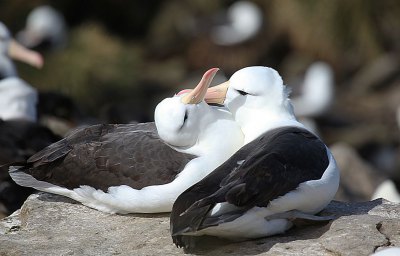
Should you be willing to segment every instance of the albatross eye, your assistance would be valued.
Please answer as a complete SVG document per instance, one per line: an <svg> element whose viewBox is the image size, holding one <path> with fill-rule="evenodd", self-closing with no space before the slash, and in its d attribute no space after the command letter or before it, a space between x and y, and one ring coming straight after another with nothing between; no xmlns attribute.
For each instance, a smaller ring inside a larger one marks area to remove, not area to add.
<svg viewBox="0 0 400 256"><path fill-rule="evenodd" d="M185 113L183 123L185 123L188 117L188 112L186 109Z"/></svg>
<svg viewBox="0 0 400 256"><path fill-rule="evenodd" d="M240 90L237 90L238 93L244 96L244 95L248 95L248 93L244 91Z"/></svg>

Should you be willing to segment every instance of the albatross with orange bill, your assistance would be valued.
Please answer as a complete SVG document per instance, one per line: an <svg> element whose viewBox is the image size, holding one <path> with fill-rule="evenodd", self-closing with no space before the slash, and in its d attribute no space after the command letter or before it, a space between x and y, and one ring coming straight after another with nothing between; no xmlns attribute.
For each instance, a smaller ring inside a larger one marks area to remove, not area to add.
<svg viewBox="0 0 400 256"><path fill-rule="evenodd" d="M241 127L245 138L243 147L206 177L182 193L175 202L171 214L171 233L174 243L178 246L188 248L195 246L196 236L206 235L215 236L236 240L252 239L282 233L294 225L298 219L313 221L327 221L332 218L314 215L320 211L333 199L339 185L339 171L335 161L329 150L321 140L296 120L288 95L288 91L277 71L267 67L257 66L242 69L233 74L229 81L218 86L210 88L206 96L206 102L224 104Z"/></svg>
<svg viewBox="0 0 400 256"><path fill-rule="evenodd" d="M25 166L11 168L10 175L16 183L42 191L66 196L78 201L85 205L105 212L125 214L135 212L145 213L160 212L169 212L172 208L173 203L180 193L203 178L233 154L243 143L243 133L228 111L207 105L203 100L207 89L218 69L214 68L207 71L200 82L192 92L179 94L161 101L155 109L155 123L109 125L97 125L78 130L69 136L43 150L30 158Z"/></svg>

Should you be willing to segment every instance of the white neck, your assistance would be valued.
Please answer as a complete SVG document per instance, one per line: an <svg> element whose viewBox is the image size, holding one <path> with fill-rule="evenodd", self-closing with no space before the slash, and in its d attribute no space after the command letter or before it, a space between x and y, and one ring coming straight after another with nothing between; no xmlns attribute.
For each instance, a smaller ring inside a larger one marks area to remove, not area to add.
<svg viewBox="0 0 400 256"><path fill-rule="evenodd" d="M265 132L278 127L285 126L296 126L304 128L302 124L296 120L295 116L289 112L285 111L278 111L274 112L266 109L246 109L244 107L237 111L235 118L239 124L240 124L245 137L244 140L244 145L252 141L259 136Z"/></svg>
<svg viewBox="0 0 400 256"><path fill-rule="evenodd" d="M146 193L145 202L140 202L142 208L146 208L146 205L150 204L149 208L152 207L151 202L155 200L149 198L158 197L162 194L163 201L158 203L160 211L170 211L173 203L178 196L185 190L202 179L233 155L243 144L244 137L241 129L238 123L233 120L231 113L225 110L217 109L212 109L214 117L217 116L216 118L202 129L202 133L194 146L186 149L176 148L178 151L191 154L198 156L187 164L182 172L170 183L159 186L151 186L141 189L142 193Z"/></svg>
<svg viewBox="0 0 400 256"><path fill-rule="evenodd" d="M223 162L232 155L243 145L244 137L240 126L233 118L232 114L227 110L219 108L211 108L212 113L207 116L211 119L204 121L205 125L201 128L201 132L195 145L189 148L185 149L176 148L178 151L199 156L203 156L209 162L217 162L221 163Z"/></svg>

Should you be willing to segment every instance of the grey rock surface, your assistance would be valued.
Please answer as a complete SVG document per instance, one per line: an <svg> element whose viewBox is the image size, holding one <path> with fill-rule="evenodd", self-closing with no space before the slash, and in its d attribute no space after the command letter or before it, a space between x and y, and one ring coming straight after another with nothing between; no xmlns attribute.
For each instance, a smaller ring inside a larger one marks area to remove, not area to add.
<svg viewBox="0 0 400 256"><path fill-rule="evenodd" d="M179 255L183 255L184 251L174 246L169 235L169 221L168 214L138 215L111 215L94 210L63 197L42 193L30 196L21 209L12 215L0 221L0 255ZM379 249L389 246L400 246L400 205L381 200L376 200L365 202L355 203L333 202L323 211L322 215L334 215L336 219L324 225L295 228L282 235L249 241L233 243L209 237L201 238L197 241L199 246L189 254L210 255L368 255Z"/></svg>
<svg viewBox="0 0 400 256"><path fill-rule="evenodd" d="M342 143L336 143L330 146L331 151L335 158L340 170L340 184L339 189L335 197L335 200L344 201L366 201L370 200L377 187L385 180L385 175L376 170L358 155L357 151L349 145L341 142Z"/></svg>

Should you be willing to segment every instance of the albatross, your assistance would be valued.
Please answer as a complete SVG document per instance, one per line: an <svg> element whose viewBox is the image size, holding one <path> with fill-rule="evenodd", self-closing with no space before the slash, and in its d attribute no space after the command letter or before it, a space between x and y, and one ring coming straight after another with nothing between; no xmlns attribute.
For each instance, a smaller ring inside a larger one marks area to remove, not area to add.
<svg viewBox="0 0 400 256"><path fill-rule="evenodd" d="M24 62L33 66L39 68L44 64L41 55L22 46L13 40L6 26L0 22L0 210L4 205L4 213L9 214L18 209L33 190L34 189L22 188L14 183L8 175L8 168L11 163L20 163L27 160L30 156L52 143L60 139L59 137L52 134L50 130L36 123L37 90L18 77L17 71L11 58Z"/></svg>
<svg viewBox="0 0 400 256"><path fill-rule="evenodd" d="M242 129L244 136L244 146L206 177L182 193L175 202L171 214L171 233L174 243L180 247L191 248L195 242L194 236L208 235L237 240L252 239L282 233L292 227L295 220L327 221L332 217L323 217L315 215L325 207L333 198L338 188L339 180L339 171L335 161L329 150L321 140L297 121L288 96L288 92L278 72L268 67L255 66L242 69L233 74L228 82L210 88L206 96L206 101L210 103L224 104L230 111Z"/></svg>
<svg viewBox="0 0 400 256"><path fill-rule="evenodd" d="M30 158L25 166L10 168L10 175L16 183L22 186L32 187L38 190L65 196L80 202L85 205L104 212L125 214L135 212L140 213L167 212L171 210L173 203L180 193L203 178L210 172L227 159L243 145L243 135L239 126L233 119L231 113L223 109L209 106L203 100L207 89L218 69L214 68L206 72L200 82L193 91L188 93L184 91L170 98L166 98L158 104L155 110L155 123L108 125L96 125L78 130L62 140L48 147Z"/></svg>
<svg viewBox="0 0 400 256"><path fill-rule="evenodd" d="M67 28L65 20L63 15L51 6L47 5L42 5L33 9L28 15L26 20L26 24L25 28L16 35L17 40L25 46L29 48L42 49L52 50L56 49L60 49L66 45L67 35Z"/></svg>
<svg viewBox="0 0 400 256"><path fill-rule="evenodd" d="M331 108L335 99L334 73L332 68L327 62L317 61L310 65L306 71L301 87L299 88L300 94L293 97L291 101L294 108L295 114L299 121L312 131L318 134L318 120L324 120L328 121L327 114Z"/></svg>
<svg viewBox="0 0 400 256"><path fill-rule="evenodd" d="M12 58L29 64L37 68L41 68L43 64L43 60L40 54L34 51L27 49L12 39L9 31L5 25L0 22L0 118L4 120L21 119L31 121L36 121L36 114L37 92L35 89L19 78L14 64L11 59Z"/></svg>

